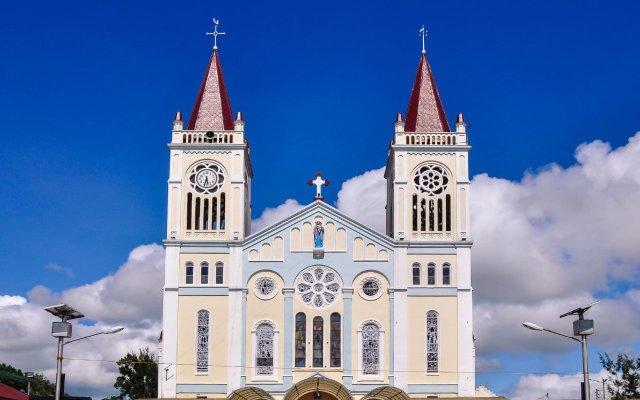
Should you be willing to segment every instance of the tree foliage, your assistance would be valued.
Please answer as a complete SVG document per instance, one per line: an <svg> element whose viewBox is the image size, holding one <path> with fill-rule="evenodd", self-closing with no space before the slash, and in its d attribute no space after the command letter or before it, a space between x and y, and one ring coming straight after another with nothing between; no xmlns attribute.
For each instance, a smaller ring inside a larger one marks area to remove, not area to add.
<svg viewBox="0 0 640 400"><path fill-rule="evenodd" d="M157 387L158 371L157 358L148 348L141 349L136 353L129 352L126 356L120 359L117 363L120 375L113 386L120 390L119 398L123 399L126 398L134 399L143 398L157 398Z"/></svg>
<svg viewBox="0 0 640 400"><path fill-rule="evenodd" d="M11 365L2 363L0 366L0 372L6 373L0 376L0 382L27 393L28 386L28 382L21 379L13 379L7 376L8 373L19 378L27 378L25 374L19 369L17 369ZM36 373L31 379L30 392L31 396L50 396L55 394L55 384L50 382L46 377L41 374Z"/></svg>
<svg viewBox="0 0 640 400"><path fill-rule="evenodd" d="M607 353L603 354L599 354L600 362L610 375L608 386L608 390L612 400L616 400L635 399L640 398L640 358L634 359L623 353L619 353L614 361Z"/></svg>

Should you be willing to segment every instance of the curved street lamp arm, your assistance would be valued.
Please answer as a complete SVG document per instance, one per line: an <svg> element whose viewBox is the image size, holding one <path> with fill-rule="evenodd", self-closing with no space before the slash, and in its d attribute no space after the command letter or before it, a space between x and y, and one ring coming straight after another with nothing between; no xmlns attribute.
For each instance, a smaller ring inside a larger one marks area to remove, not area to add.
<svg viewBox="0 0 640 400"><path fill-rule="evenodd" d="M569 339L582 343L582 341L574 337L563 334L552 330L547 328L543 328L542 330L547 332L555 334Z"/></svg>
<svg viewBox="0 0 640 400"><path fill-rule="evenodd" d="M105 334L105 332L98 332L96 333L82 337L67 341L63 342L63 345L66 345L70 343L98 335Z"/></svg>

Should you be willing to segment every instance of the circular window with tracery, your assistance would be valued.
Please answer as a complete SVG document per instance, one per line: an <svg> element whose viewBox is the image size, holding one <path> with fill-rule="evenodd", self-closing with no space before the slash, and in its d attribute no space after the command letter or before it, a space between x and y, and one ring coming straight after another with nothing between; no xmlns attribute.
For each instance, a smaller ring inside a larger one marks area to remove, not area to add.
<svg viewBox="0 0 640 400"><path fill-rule="evenodd" d="M277 293L277 285L276 281L272 278L268 277L262 277L257 279L254 285L254 293L258 298L263 299L270 299L274 297Z"/></svg>
<svg viewBox="0 0 640 400"><path fill-rule="evenodd" d="M188 179L191 186L197 193L206 194L214 193L220 189L224 183L225 177L223 172L220 166L213 162L202 162L193 167L189 175Z"/></svg>
<svg viewBox="0 0 640 400"><path fill-rule="evenodd" d="M301 301L305 304L313 308L319 309L324 308L332 304L339 298L342 286L342 281L338 274L330 268L321 266L314 266L306 269L300 273L296 280L296 291Z"/></svg>
<svg viewBox="0 0 640 400"><path fill-rule="evenodd" d="M361 297L367 300L373 300L377 299L382 295L383 291L383 285L381 281L375 277L371 276L363 279L358 287L358 291Z"/></svg>
<svg viewBox="0 0 640 400"><path fill-rule="evenodd" d="M428 164L419 168L414 177L414 184L417 190L430 196L441 194L445 191L449 182L449 178L446 171L443 167L436 164Z"/></svg>

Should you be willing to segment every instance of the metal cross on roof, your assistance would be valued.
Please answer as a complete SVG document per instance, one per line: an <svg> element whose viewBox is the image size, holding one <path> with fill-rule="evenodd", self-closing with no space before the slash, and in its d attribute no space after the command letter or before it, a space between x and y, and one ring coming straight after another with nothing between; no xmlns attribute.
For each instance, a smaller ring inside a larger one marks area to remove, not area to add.
<svg viewBox="0 0 640 400"><path fill-rule="evenodd" d="M322 174L318 171L314 180L309 180L308 183L309 186L316 186L316 196L314 197L314 201L317 200L324 200L324 198L321 193L321 187L324 186L328 186L329 184L329 180L325 179L322 178Z"/></svg>
<svg viewBox="0 0 640 400"><path fill-rule="evenodd" d="M214 44L213 49L217 49L217 36L220 35L224 35L227 33L223 32L218 32L217 28L219 23L219 20L216 20L214 17L212 20L214 24L214 31L212 32L206 32L206 35L213 35L214 37Z"/></svg>
<svg viewBox="0 0 640 400"><path fill-rule="evenodd" d="M422 54L424 54L426 53L425 46L425 38L428 32L425 28L424 25L422 25L420 31L419 29L419 33L422 38Z"/></svg>

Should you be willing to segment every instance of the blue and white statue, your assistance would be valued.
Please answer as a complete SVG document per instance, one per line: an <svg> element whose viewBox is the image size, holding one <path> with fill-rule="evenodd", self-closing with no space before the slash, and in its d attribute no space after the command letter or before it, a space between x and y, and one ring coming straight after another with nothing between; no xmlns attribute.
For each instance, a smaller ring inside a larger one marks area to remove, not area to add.
<svg viewBox="0 0 640 400"><path fill-rule="evenodd" d="M313 232L314 238L314 247L317 248L323 248L324 229L321 221L316 221L316 226L315 224Z"/></svg>

